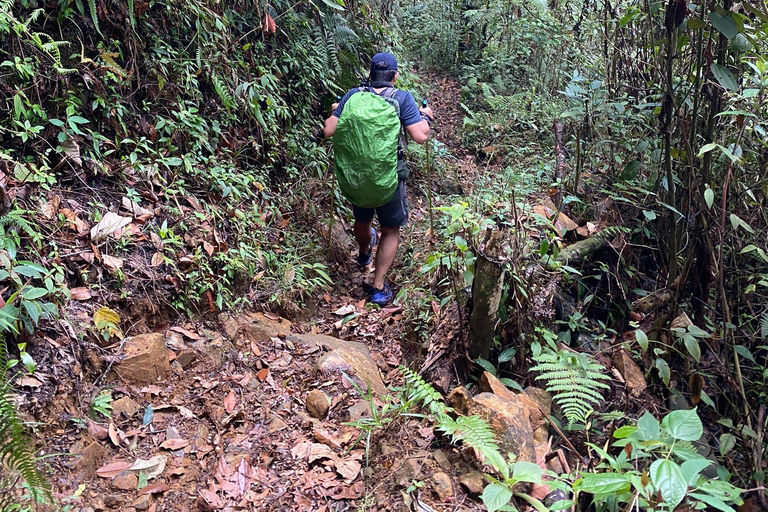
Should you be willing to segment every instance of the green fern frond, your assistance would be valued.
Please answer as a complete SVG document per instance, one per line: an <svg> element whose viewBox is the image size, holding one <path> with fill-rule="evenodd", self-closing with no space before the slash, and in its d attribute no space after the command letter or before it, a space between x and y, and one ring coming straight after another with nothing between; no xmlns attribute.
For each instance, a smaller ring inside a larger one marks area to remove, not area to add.
<svg viewBox="0 0 768 512"><path fill-rule="evenodd" d="M221 100L223 105L227 111L231 111L235 105L234 99L227 85L221 77L213 71L210 75L214 90Z"/></svg>
<svg viewBox="0 0 768 512"><path fill-rule="evenodd" d="M768 308L763 314L760 324L761 337L764 339L768 339Z"/></svg>
<svg viewBox="0 0 768 512"><path fill-rule="evenodd" d="M554 395L554 401L558 404L569 423L584 422L588 414L593 411L593 406L604 400L603 390L611 388L603 381L611 379L604 373L606 369L587 354L576 354L562 350L555 351L549 347L533 359L538 363L529 371L542 373L535 380L544 380L546 384L546 390Z"/></svg>
<svg viewBox="0 0 768 512"><path fill-rule="evenodd" d="M37 459L34 454L23 423L18 416L11 394L11 386L7 379L5 359L5 341L0 337L0 465L17 474L24 480L35 502L51 502L50 488L45 478L36 468ZM5 476L0 481L0 511L13 504L14 494L12 486L16 483L12 478Z"/></svg>
<svg viewBox="0 0 768 512"><path fill-rule="evenodd" d="M428 408L433 415L445 414L450 409L442 402L442 395L428 383L417 373L401 365L400 370L404 378L408 403L419 403L424 407Z"/></svg>
<svg viewBox="0 0 768 512"><path fill-rule="evenodd" d="M97 9L96 7L95 0L88 0L88 4L91 15L92 21L97 32L103 37L103 34L101 33L98 21Z"/></svg>

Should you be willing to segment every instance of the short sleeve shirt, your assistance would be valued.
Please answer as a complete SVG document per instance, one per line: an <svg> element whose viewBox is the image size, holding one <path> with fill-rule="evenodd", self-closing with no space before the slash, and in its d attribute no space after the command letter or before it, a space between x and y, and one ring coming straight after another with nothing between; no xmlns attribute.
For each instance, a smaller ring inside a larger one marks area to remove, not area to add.
<svg viewBox="0 0 768 512"><path fill-rule="evenodd" d="M414 125L422 120L418 107L411 93L396 88L394 98L400 105L400 118L401 122L404 127ZM335 117L339 118L346 102L353 94L360 92L360 88L355 88L348 91L340 101L337 108L332 112Z"/></svg>

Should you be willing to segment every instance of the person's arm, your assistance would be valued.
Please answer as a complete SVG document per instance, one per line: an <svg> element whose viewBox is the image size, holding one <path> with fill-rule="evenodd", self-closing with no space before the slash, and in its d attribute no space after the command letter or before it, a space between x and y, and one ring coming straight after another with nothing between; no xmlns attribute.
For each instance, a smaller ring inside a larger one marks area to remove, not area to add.
<svg viewBox="0 0 768 512"><path fill-rule="evenodd" d="M323 134L325 138L329 138L333 136L336 130L338 124L339 118L333 114L326 119L323 130Z"/></svg>
<svg viewBox="0 0 768 512"><path fill-rule="evenodd" d="M406 101L401 103L401 117L405 126L406 131L412 140L417 143L422 144L426 142L430 133L430 124L433 118L433 114L430 107L418 107L410 94L409 92Z"/></svg>

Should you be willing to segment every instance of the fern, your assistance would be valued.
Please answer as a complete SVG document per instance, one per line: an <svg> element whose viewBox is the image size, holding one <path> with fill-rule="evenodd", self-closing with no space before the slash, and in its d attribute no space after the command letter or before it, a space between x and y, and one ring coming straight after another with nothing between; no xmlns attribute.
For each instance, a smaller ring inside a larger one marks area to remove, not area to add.
<svg viewBox="0 0 768 512"><path fill-rule="evenodd" d="M5 352L4 341L0 337L0 466L4 466L4 474L0 479L0 511L11 510L11 506L18 504L18 498L13 491L18 482L18 478L13 478L13 474L18 475L25 483L34 502L51 502L51 494L49 486L44 477L36 468L37 459L31 449L32 445L26 434L25 426L18 416L11 394L11 386L6 375Z"/></svg>
<svg viewBox="0 0 768 512"><path fill-rule="evenodd" d="M454 410L445 405L441 394L415 372L401 365L399 369L404 378L408 404L420 404L424 407L429 408L430 412L435 418L437 430L442 432L451 437L453 443L459 442L476 450L483 456L486 462L494 467L504 476L508 473L508 466L500 451L493 431L488 421L478 416L457 416L455 419L448 414Z"/></svg>
<svg viewBox="0 0 768 512"><path fill-rule="evenodd" d="M95 0L88 0L88 4L91 15L92 21L97 32L103 37L103 35L100 30L98 19L97 9L95 4Z"/></svg>
<svg viewBox="0 0 768 512"><path fill-rule="evenodd" d="M210 76L214 90L221 100L223 105L227 111L231 111L235 107L235 102L233 97L229 90L228 86L220 76L212 72Z"/></svg>
<svg viewBox="0 0 768 512"><path fill-rule="evenodd" d="M768 339L768 308L763 314L760 324L760 328L761 336L764 339Z"/></svg>
<svg viewBox="0 0 768 512"><path fill-rule="evenodd" d="M555 350L548 348L533 358L538 364L530 369L531 372L537 371L542 373L535 380L546 380L546 390L554 395L554 400L559 406L570 424L577 422L585 422L588 415L594 410L593 406L604 400L603 391L610 388L604 381L610 378L604 374L605 368L587 354L583 353L578 354L563 350Z"/></svg>

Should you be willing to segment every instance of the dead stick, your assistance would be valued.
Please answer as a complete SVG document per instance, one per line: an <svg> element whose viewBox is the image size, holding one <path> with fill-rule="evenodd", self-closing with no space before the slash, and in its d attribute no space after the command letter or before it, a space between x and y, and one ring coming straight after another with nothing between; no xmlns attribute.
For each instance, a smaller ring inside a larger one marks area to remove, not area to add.
<svg viewBox="0 0 768 512"><path fill-rule="evenodd" d="M570 441L556 424L550 419L548 414L537 404L537 407L547 421L556 431L562 438L570 448L573 452L580 460L585 467L588 467L588 461L584 458L581 455L576 449Z"/></svg>

